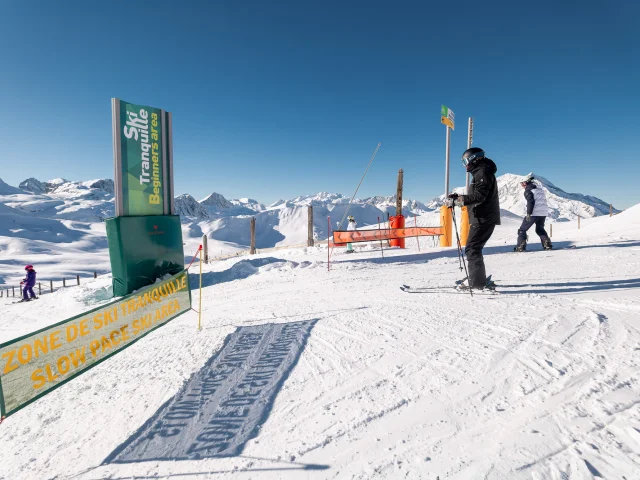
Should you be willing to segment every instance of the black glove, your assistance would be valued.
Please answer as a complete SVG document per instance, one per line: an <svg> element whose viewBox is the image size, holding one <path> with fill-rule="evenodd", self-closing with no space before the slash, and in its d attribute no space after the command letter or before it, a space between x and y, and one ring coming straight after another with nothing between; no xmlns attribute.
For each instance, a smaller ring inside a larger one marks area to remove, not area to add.
<svg viewBox="0 0 640 480"><path fill-rule="evenodd" d="M447 195L447 198L454 199L454 200L458 198L460 196L456 193L451 193Z"/></svg>
<svg viewBox="0 0 640 480"><path fill-rule="evenodd" d="M531 221L531 215L527 214L525 218L527 222Z"/></svg>

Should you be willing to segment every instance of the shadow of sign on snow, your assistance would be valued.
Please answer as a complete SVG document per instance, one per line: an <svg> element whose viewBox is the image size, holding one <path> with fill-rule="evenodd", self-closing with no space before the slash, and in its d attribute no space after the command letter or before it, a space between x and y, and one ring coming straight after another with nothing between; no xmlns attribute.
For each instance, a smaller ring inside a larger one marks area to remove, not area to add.
<svg viewBox="0 0 640 480"><path fill-rule="evenodd" d="M227 337L221 350L208 361L203 368L191 377L183 388L157 411L136 433L107 457L103 463L123 463L168 460L187 460L236 456L241 453L247 441L258 434L259 427L267 419L276 395L296 363L317 320L241 327Z"/></svg>

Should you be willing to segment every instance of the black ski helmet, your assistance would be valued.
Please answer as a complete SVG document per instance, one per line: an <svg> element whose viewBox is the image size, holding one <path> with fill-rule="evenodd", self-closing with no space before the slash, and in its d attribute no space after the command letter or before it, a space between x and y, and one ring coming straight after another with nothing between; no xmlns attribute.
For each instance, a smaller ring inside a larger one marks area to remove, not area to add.
<svg viewBox="0 0 640 480"><path fill-rule="evenodd" d="M481 159L485 157L485 152L481 148L473 147L468 149L463 153L462 158L462 162L465 167L471 166Z"/></svg>

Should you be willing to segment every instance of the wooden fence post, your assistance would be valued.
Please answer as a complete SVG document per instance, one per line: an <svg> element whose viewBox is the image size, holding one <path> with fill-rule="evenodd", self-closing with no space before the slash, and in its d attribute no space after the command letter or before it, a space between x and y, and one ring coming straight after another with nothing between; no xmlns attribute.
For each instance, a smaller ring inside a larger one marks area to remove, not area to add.
<svg viewBox="0 0 640 480"><path fill-rule="evenodd" d="M16 287L12 286L12 296L15 297L15 288Z"/></svg>
<svg viewBox="0 0 640 480"><path fill-rule="evenodd" d="M402 206L403 184L403 169L399 169L398 173L397 182L396 206L396 216L402 215Z"/></svg>
<svg viewBox="0 0 640 480"><path fill-rule="evenodd" d="M250 244L250 254L252 255L256 253L255 244L255 235L256 221L255 217L252 217L250 224L250 237L251 235Z"/></svg>
<svg viewBox="0 0 640 480"><path fill-rule="evenodd" d="M309 247L313 247L314 245L313 230L313 206L309 204L308 209L308 239L307 246Z"/></svg>
<svg viewBox="0 0 640 480"><path fill-rule="evenodd" d="M41 284L42 283L38 282L38 296L42 295L41 294Z"/></svg>
<svg viewBox="0 0 640 480"><path fill-rule="evenodd" d="M94 271L94 279L97 279L97 271Z"/></svg>
<svg viewBox="0 0 640 480"><path fill-rule="evenodd" d="M551 222L550 227L550 236L552 239L553 229L553 225Z"/></svg>
<svg viewBox="0 0 640 480"><path fill-rule="evenodd" d="M208 248L208 240L207 235L203 235L202 240L203 251L204 263L207 264L209 263Z"/></svg>
<svg viewBox="0 0 640 480"><path fill-rule="evenodd" d="M77 285L80 285L80 277L81 276L77 275Z"/></svg>
<svg viewBox="0 0 640 480"><path fill-rule="evenodd" d="M50 293L53 293L53 282L54 281L50 280Z"/></svg>
<svg viewBox="0 0 640 480"><path fill-rule="evenodd" d="M578 229L580 229L580 217L578 214Z"/></svg>
<svg viewBox="0 0 640 480"><path fill-rule="evenodd" d="M66 279L63 278L63 287L66 287Z"/></svg>

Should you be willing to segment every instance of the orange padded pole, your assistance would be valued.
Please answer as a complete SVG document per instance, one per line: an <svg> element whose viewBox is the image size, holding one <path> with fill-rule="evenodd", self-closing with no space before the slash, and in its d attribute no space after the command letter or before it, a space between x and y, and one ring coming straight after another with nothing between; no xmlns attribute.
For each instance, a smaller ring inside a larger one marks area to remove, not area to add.
<svg viewBox="0 0 640 480"><path fill-rule="evenodd" d="M390 216L390 229L400 229L405 227L405 219L403 215ZM399 247L403 249L405 248L405 238L396 238L394 239L390 239L390 246L394 247L395 246Z"/></svg>
<svg viewBox="0 0 640 480"><path fill-rule="evenodd" d="M440 247L452 247L452 217L451 212L449 208L443 205L440 210L440 223L443 230L442 234L440 237Z"/></svg>

